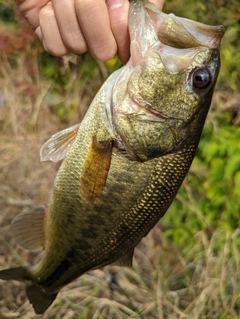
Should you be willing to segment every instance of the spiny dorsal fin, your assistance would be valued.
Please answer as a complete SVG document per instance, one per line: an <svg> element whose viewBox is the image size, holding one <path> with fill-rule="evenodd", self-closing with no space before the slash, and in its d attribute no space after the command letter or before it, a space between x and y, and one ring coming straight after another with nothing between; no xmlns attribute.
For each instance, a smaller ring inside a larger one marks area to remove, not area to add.
<svg viewBox="0 0 240 319"><path fill-rule="evenodd" d="M67 153L71 147L77 135L80 124L78 124L63 130L53 135L50 139L45 142L40 151L40 157L41 161L50 161L57 162L65 158Z"/></svg>
<svg viewBox="0 0 240 319"><path fill-rule="evenodd" d="M11 231L14 238L19 245L26 249L31 250L35 250L44 249L45 245L45 233L47 205L43 207L38 207L30 211L24 212L16 216L13 220L11 226Z"/></svg>
<svg viewBox="0 0 240 319"><path fill-rule="evenodd" d="M101 143L97 143L96 137L94 137L89 151L86 159L83 165L83 170L81 178L80 190L82 196L87 202L92 203L101 195L105 185L110 165L111 160L112 148L112 142L110 141Z"/></svg>

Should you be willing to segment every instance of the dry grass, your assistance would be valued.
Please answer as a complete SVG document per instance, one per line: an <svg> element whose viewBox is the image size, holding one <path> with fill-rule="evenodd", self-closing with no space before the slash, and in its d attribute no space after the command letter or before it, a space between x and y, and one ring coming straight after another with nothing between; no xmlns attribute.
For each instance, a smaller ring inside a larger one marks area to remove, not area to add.
<svg viewBox="0 0 240 319"><path fill-rule="evenodd" d="M0 319L25 318L60 319L119 319L123 318L166 319L188 318L195 319L236 319L240 317L240 254L236 239L239 235L240 229L230 236L217 231L209 238L203 230L192 239L195 244L191 251L185 253L166 239L160 225L157 225L141 243L137 248L134 258L133 269L110 267L90 272L63 289L54 303L44 315L36 316L26 297L23 283L0 281ZM50 92L50 84L42 83L37 68L35 75L38 81L33 82L24 69L12 69L9 65L5 65L5 75L0 81L0 92L5 101L0 107L0 132L1 136L0 151L0 269L11 267L26 263L35 264L41 258L41 254L26 251L17 246L9 232L9 223L19 212L48 202L58 165L39 162L39 150L44 140L63 126L46 101ZM100 70L95 83L87 94L81 93L81 110L70 120L77 123L101 81ZM79 96L77 92L81 90L73 76L71 90L65 92L65 99L68 104L75 103ZM23 95L17 83L34 85L35 96ZM108 281L116 277L116 283ZM220 247L219 242L225 243Z"/></svg>

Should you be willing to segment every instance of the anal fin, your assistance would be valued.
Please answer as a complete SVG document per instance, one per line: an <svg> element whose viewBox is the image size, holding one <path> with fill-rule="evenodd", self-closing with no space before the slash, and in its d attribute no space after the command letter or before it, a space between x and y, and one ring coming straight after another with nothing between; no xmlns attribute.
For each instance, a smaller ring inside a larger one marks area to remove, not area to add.
<svg viewBox="0 0 240 319"><path fill-rule="evenodd" d="M46 224L47 206L38 207L30 211L24 212L16 216L13 220L11 226L11 231L14 238L19 245L26 249L30 250L34 250L43 249L45 245L45 228Z"/></svg>
<svg viewBox="0 0 240 319"><path fill-rule="evenodd" d="M93 203L101 195L105 185L108 173L110 166L112 150L112 142L110 141L99 143L97 142L96 137L94 137L91 146L84 164L80 182L80 189L82 197L88 202Z"/></svg>

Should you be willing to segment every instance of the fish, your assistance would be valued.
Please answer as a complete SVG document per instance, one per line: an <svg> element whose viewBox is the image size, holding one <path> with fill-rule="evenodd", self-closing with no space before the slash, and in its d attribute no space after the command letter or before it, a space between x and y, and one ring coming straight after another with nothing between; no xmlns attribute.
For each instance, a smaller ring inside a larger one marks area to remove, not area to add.
<svg viewBox="0 0 240 319"><path fill-rule="evenodd" d="M40 155L42 161L58 161L63 160L57 173L49 206L43 206L17 215L11 225L12 234L19 245L29 250L44 249L43 257L37 265L29 266L21 266L0 271L0 280L16 280L26 282L26 294L36 313L40 314L45 312L55 299L62 288L86 272L112 264L131 266L134 248L167 211L186 175L194 158L211 101L220 66L220 43L224 33L224 26L211 26L162 12L152 3L146 0L134 0L130 2L129 17L129 28L131 43L131 56L127 64L115 72L105 81L93 100L82 122L53 135L41 148Z"/></svg>

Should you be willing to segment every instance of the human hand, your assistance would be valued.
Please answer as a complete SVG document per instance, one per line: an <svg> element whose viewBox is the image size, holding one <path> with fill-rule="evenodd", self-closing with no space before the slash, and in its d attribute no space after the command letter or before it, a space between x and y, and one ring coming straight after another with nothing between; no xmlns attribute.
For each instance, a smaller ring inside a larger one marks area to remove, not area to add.
<svg viewBox="0 0 240 319"><path fill-rule="evenodd" d="M130 54L130 46L128 28L128 16L129 4L128 0L106 0L89 0L17 0L18 7L41 41L46 51L55 56L62 56L68 52L83 53L89 50L92 55L98 60L105 61L111 58L117 53L120 59L123 64L128 61ZM150 0L154 3L161 9L165 0Z"/></svg>

